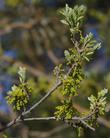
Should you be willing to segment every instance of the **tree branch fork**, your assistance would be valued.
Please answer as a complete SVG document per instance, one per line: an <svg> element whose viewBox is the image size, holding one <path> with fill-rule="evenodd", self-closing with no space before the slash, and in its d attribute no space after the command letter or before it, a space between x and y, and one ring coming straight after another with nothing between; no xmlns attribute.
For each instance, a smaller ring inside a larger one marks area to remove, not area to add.
<svg viewBox="0 0 110 138"><path fill-rule="evenodd" d="M25 116L31 113L31 111L35 109L36 108L46 100L48 99L48 96L49 98L54 91L55 93L55 89L56 90L62 85L62 81L60 80L58 80L54 86L45 94L47 95L45 95L37 102L26 111L22 112L18 117L10 122L5 126L1 128L0 127L0 132L1 132L9 128L18 123L20 123L24 121L46 121L53 120L57 120L56 117L52 116L54 117L46 117L30 118L25 118ZM69 124L71 120L71 122L74 128L75 126L76 128L76 124L81 123L84 127L88 128L93 131L95 131L95 129L88 124L86 122L86 117L83 118L79 117L74 117L70 120L66 119L58 119L62 121L63 121L68 124ZM75 65L76 67L76 64L73 64L69 69L66 76L67 77L69 76L74 68ZM93 114L92 112L89 116L91 116L91 118ZM88 119L88 115L87 118Z"/></svg>

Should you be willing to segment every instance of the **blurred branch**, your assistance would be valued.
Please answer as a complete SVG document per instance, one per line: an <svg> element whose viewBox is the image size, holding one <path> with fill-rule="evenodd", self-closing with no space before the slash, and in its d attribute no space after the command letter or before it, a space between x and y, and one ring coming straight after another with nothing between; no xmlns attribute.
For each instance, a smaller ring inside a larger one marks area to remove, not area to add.
<svg viewBox="0 0 110 138"><path fill-rule="evenodd" d="M42 138L48 138L53 135L69 127L67 126L69 125L64 125L66 124L59 126L47 132L31 131L30 130L29 136L37 137Z"/></svg>
<svg viewBox="0 0 110 138"><path fill-rule="evenodd" d="M98 117L98 122L104 126L105 126L110 129L110 121L109 121L104 118L100 117L99 119Z"/></svg>
<svg viewBox="0 0 110 138"><path fill-rule="evenodd" d="M12 32L13 29L19 29L17 28L22 29L31 29L37 22L38 21L34 20L31 19L30 21L26 22L22 22L10 23L12 24L7 23L7 25L5 22L5 27L2 29L0 29L0 35L4 35L8 33Z"/></svg>
<svg viewBox="0 0 110 138"><path fill-rule="evenodd" d="M28 59L34 66L40 68L38 69L43 70L43 68L41 64L41 62L39 62L39 61L36 57L34 50L32 47L31 45L30 47L30 35L28 30L26 30L22 32L21 35L20 39L21 41L19 45L21 45L23 48L23 52L24 54Z"/></svg>
<svg viewBox="0 0 110 138"><path fill-rule="evenodd" d="M55 21L53 17L53 19L43 18L43 20L41 20L42 16L40 17L39 15L38 17L28 20L30 21L24 22L23 21L21 22L22 21L11 23L10 24L9 19L6 19L0 20L0 23L4 25L3 29L0 29L0 35L4 35L11 32L15 29L22 29L29 30L40 22L42 24L48 25L47 24L51 21L49 20L54 20Z"/></svg>
<svg viewBox="0 0 110 138"><path fill-rule="evenodd" d="M41 29L40 31L43 37L43 40L45 40L44 45L46 49L48 56L52 61L55 65L56 65L61 62L60 61L57 57L56 57L51 48L52 47L50 43L51 39L49 39L48 31L46 29L46 27L44 32L44 29Z"/></svg>
<svg viewBox="0 0 110 138"><path fill-rule="evenodd" d="M35 68L20 61L16 60L13 59L7 56L2 56L1 55L0 60L8 61L7 62L11 63L15 63L15 65L19 67L20 66L26 67L27 70L33 75L37 77L39 76L43 76L47 78L47 81L49 79L49 75L48 78L47 75L39 70Z"/></svg>

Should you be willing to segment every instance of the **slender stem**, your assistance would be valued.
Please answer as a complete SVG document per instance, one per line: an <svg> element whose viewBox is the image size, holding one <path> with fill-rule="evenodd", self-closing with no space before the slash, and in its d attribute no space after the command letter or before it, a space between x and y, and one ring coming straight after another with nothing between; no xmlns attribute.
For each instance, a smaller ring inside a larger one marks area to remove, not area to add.
<svg viewBox="0 0 110 138"><path fill-rule="evenodd" d="M24 121L43 121L56 120L56 118L54 117L40 117L38 118L25 118ZM20 119L19 121L21 121Z"/></svg>
<svg viewBox="0 0 110 138"><path fill-rule="evenodd" d="M56 90L62 83L60 80L49 92L36 103L28 110L22 113L23 116L28 114L34 109L37 107L43 102Z"/></svg>
<svg viewBox="0 0 110 138"><path fill-rule="evenodd" d="M68 121L81 122L85 127L91 129L89 130L95 131L95 129L85 122L86 120L85 121L86 117L84 119L79 117L72 117L74 118L67 120L69 119L64 119L65 122ZM43 121L56 120L56 117L52 116L54 117L46 117L32 118L25 118L24 121ZM20 123L22 120L19 120ZM87 118L88 120L88 115ZM60 120L62 120L61 118Z"/></svg>

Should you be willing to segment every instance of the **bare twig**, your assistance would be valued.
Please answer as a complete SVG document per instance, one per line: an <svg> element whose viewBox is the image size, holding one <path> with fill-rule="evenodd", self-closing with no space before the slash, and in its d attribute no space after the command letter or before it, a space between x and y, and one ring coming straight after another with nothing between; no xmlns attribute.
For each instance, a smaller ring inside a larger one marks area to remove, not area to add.
<svg viewBox="0 0 110 138"><path fill-rule="evenodd" d="M64 119L64 121L68 123L68 121L72 121L76 123L79 122L85 126L85 127L90 129L90 130L94 131L96 130L87 123L86 122L86 116L84 119L79 117L72 117L74 118L67 120L69 119ZM43 121L56 120L56 117L43 117L39 118L25 118L24 121ZM19 122L23 121L21 120L17 121ZM93 115L91 112L91 117ZM87 119L88 121L88 117L87 115ZM63 119L58 119L61 120Z"/></svg>
<svg viewBox="0 0 110 138"><path fill-rule="evenodd" d="M22 120L24 121L43 121L56 120L56 118L54 117L40 117L36 118L26 118ZM20 122L22 121L20 120L19 120Z"/></svg>
<svg viewBox="0 0 110 138"><path fill-rule="evenodd" d="M22 113L23 116L28 114L34 109L37 107L43 102L56 90L62 83L63 82L59 81L47 94L43 97L35 104L28 110L27 111Z"/></svg>

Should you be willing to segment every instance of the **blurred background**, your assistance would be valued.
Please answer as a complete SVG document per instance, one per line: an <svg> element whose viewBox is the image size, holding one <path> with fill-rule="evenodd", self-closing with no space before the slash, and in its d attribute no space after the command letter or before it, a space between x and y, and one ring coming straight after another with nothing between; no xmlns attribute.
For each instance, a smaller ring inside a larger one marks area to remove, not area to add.
<svg viewBox="0 0 110 138"><path fill-rule="evenodd" d="M55 80L53 73L53 68L64 60L64 50L72 47L70 36L68 28L60 23L61 16L58 12L67 3L72 7L77 4L83 4L87 6L87 12L85 20L85 25L83 26L84 34L91 32L94 34L94 37L97 41L102 43L102 46L100 50L96 51L90 63L85 66L85 73L88 78L82 82L81 87L79 91L79 97L75 97L74 101L74 105L80 113L88 111L89 103L87 97L92 94L96 95L99 90L106 88L110 91L110 0L0 0L0 125L1 127L7 124L10 120L14 119L17 115L7 103L5 98L12 85L18 83L18 74L17 76L18 67L21 66L26 67L27 71L27 78L29 82L33 89L30 106L33 104L46 94L47 90L54 84ZM5 138L77 138L75 131L61 122L49 121L32 121L30 122L24 122L11 128L0 134L0 138L4 137ZM82 134L81 138L110 138L110 94L108 94L107 97L108 102L106 115L98 119L99 125L95 132L92 132L86 128ZM61 99L60 90L55 93L37 109L32 112L30 116L36 117L44 117L53 116L55 110L55 106L58 105Z"/></svg>

